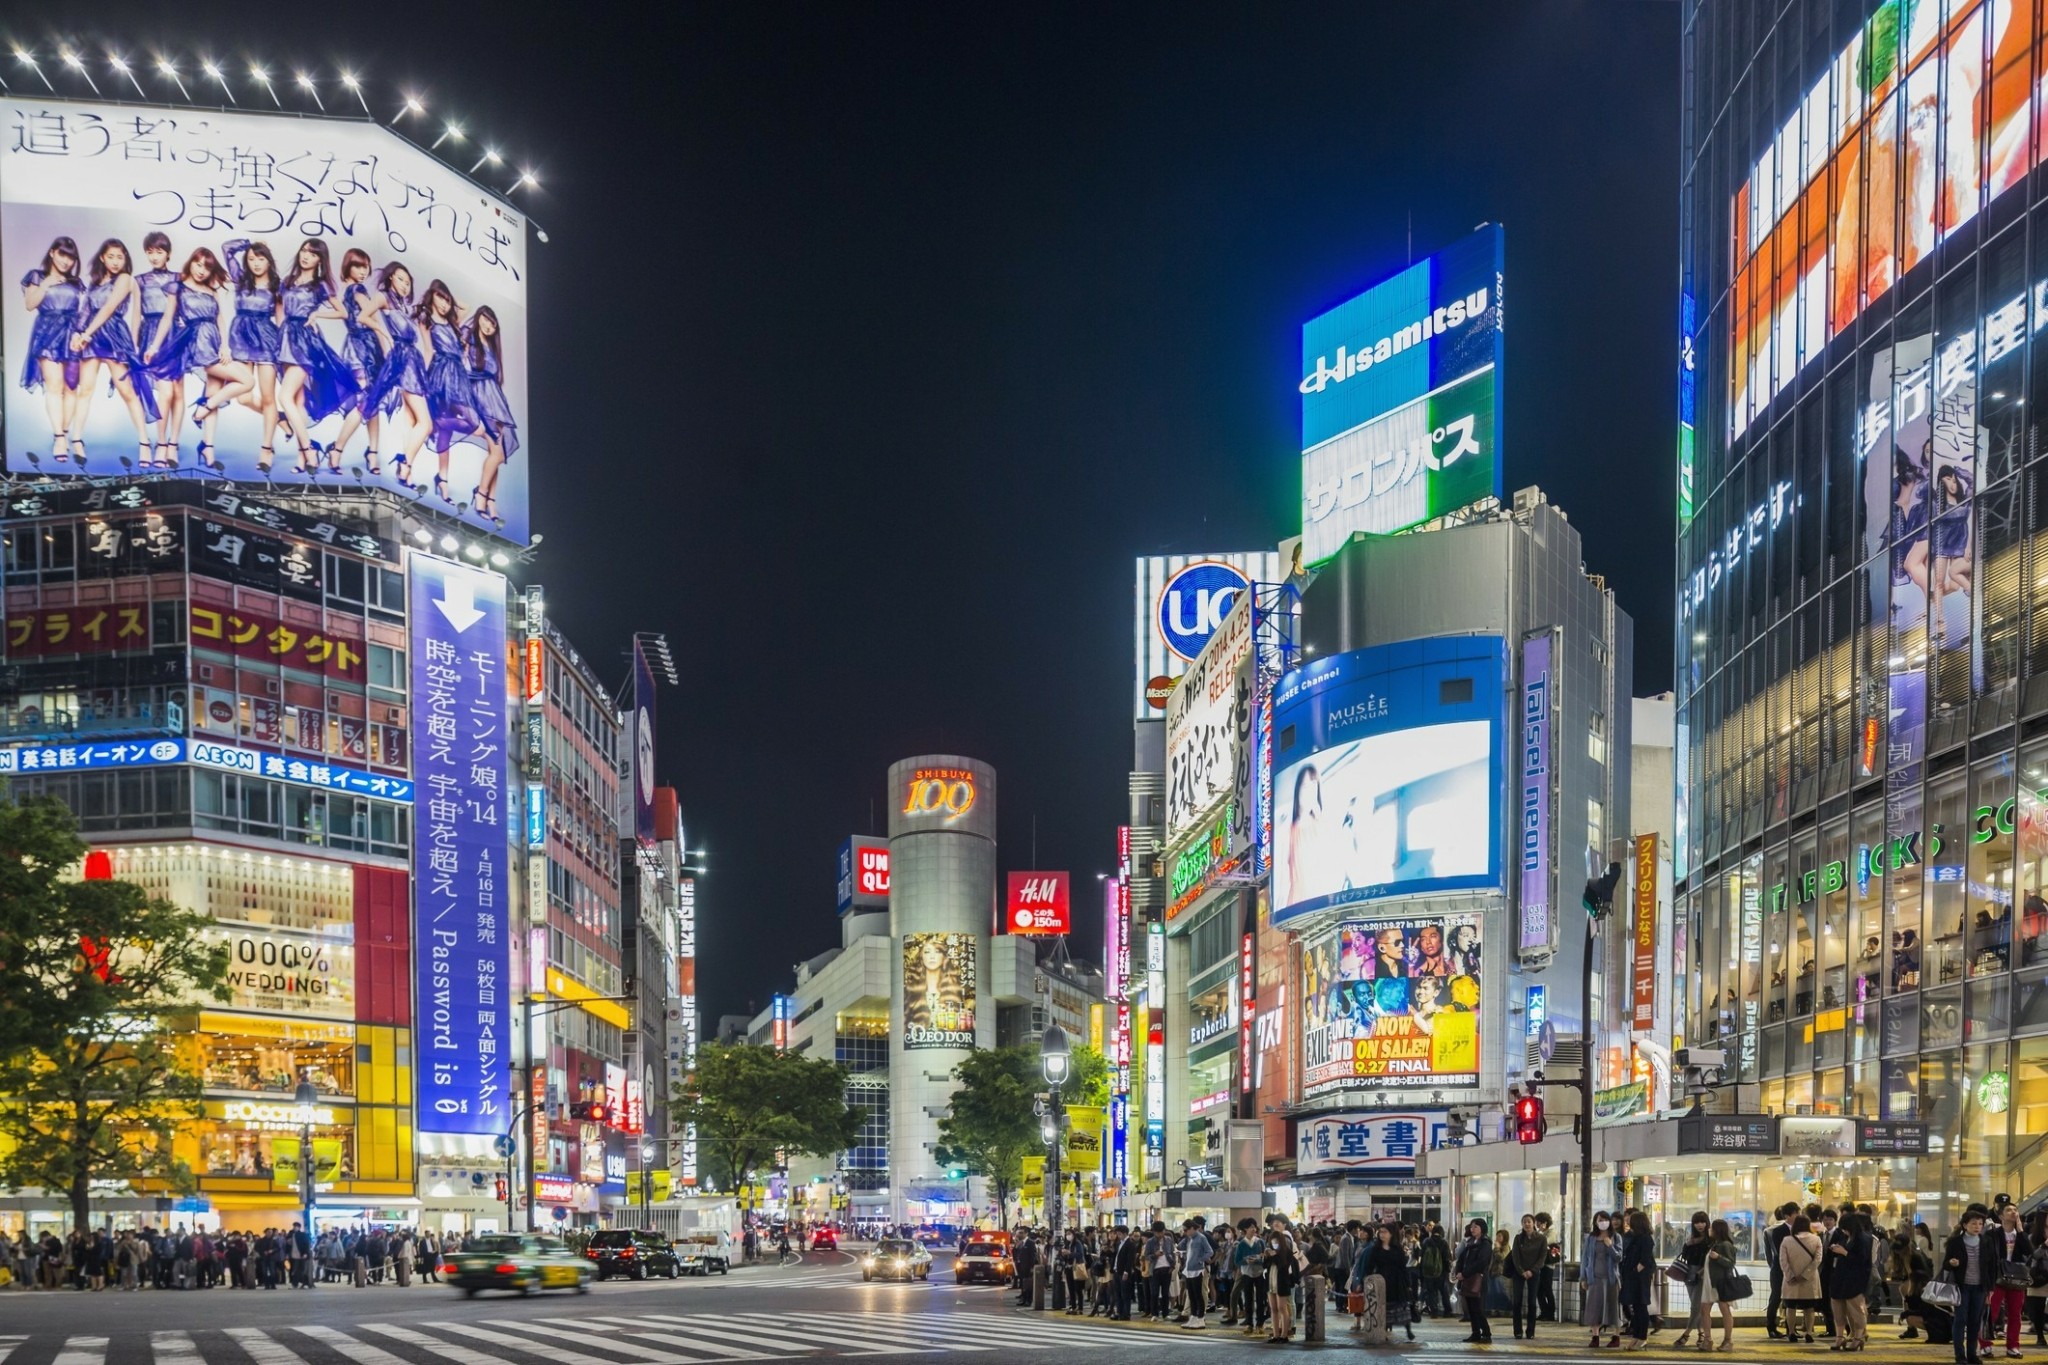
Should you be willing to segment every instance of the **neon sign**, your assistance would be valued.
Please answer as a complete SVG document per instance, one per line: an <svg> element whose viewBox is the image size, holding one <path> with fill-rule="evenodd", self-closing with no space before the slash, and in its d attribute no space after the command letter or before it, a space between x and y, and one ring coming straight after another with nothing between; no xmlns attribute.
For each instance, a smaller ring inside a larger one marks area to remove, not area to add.
<svg viewBox="0 0 2048 1365"><path fill-rule="evenodd" d="M909 817L941 816L946 824L965 816L975 805L976 791L973 772L965 769L919 769L912 772L902 814Z"/></svg>

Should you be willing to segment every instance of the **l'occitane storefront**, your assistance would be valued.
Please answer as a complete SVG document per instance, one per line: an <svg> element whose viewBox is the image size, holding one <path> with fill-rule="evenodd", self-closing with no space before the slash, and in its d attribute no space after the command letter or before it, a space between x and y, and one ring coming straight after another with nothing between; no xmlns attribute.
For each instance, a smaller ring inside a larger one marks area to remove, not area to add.
<svg viewBox="0 0 2048 1365"><path fill-rule="evenodd" d="M311 1081L318 1095L312 1134L320 1223L408 1220L416 1207L413 1154L408 881L404 868L261 852L206 843L183 842L111 848L112 875L215 918L214 934L229 948L228 999L198 1011L179 1045L182 1064L203 1078L201 1117L178 1130L173 1151L198 1177L198 1198L182 1200L175 1218L225 1229L285 1226L298 1217L299 1197L292 1170L301 1133L292 1099L300 1079Z"/></svg>

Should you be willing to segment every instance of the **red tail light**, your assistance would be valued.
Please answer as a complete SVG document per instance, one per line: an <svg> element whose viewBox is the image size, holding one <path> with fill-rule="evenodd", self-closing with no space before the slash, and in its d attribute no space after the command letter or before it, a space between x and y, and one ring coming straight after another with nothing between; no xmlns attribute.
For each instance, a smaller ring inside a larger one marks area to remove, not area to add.
<svg viewBox="0 0 2048 1365"><path fill-rule="evenodd" d="M452 1263L444 1263L438 1267L437 1273L445 1275L454 1275L459 1273L459 1267Z"/></svg>
<svg viewBox="0 0 2048 1365"><path fill-rule="evenodd" d="M629 1245L619 1249L617 1255L623 1258L635 1255L635 1248Z"/></svg>
<svg viewBox="0 0 2048 1365"><path fill-rule="evenodd" d="M517 1265L507 1262L501 1263L495 1267L495 1272L499 1274L509 1275L517 1272Z"/></svg>

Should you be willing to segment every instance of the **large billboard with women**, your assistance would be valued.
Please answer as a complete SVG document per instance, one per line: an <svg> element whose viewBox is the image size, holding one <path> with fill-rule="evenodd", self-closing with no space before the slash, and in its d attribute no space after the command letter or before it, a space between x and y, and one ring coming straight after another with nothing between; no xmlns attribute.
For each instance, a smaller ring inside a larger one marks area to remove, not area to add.
<svg viewBox="0 0 2048 1365"><path fill-rule="evenodd" d="M1421 638L1321 658L1280 678L1273 700L1273 923L1280 924L1314 911L1427 892L1500 888L1500 819L1504 643L1498 635Z"/></svg>
<svg viewBox="0 0 2048 1365"><path fill-rule="evenodd" d="M50 477L167 475L295 487L390 487L493 533L524 542L527 530L526 232L520 214L455 171L374 122L42 99L0 98L0 265L20 292L0 331L14 393L6 405L5 450L11 471Z"/></svg>

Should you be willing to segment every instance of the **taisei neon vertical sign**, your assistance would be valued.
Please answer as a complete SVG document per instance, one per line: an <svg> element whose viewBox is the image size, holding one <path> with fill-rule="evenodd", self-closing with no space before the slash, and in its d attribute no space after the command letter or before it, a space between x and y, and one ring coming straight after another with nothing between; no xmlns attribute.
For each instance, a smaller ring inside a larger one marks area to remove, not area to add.
<svg viewBox="0 0 2048 1365"><path fill-rule="evenodd" d="M1547 630L1527 637L1523 642L1520 735L1521 771L1517 852L1520 880L1518 948L1524 953L1543 953L1552 950L1552 860L1550 856L1553 772L1551 751L1554 696L1552 672L1553 634Z"/></svg>

